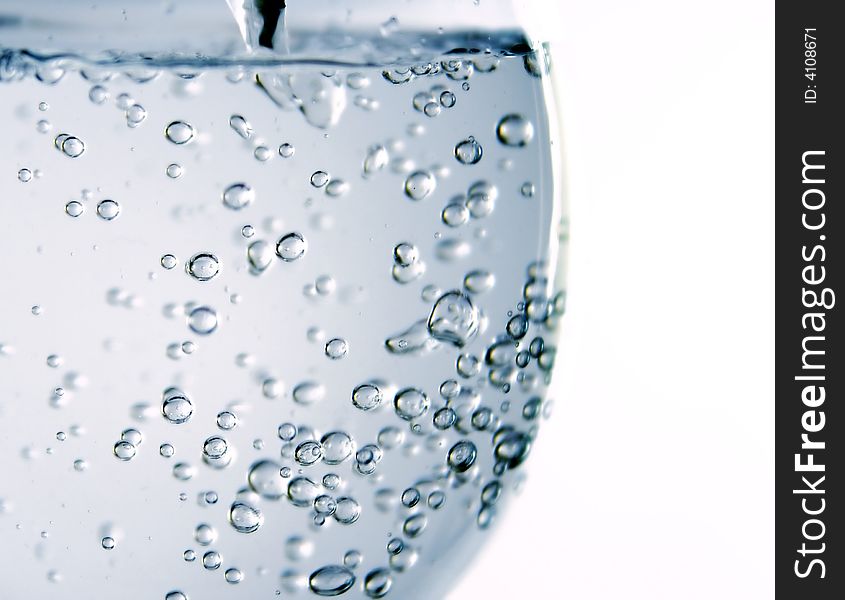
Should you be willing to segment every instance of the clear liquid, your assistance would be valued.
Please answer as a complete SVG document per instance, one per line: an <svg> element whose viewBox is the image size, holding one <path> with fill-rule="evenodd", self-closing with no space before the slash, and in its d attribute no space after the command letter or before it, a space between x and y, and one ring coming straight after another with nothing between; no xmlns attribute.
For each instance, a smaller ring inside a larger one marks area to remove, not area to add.
<svg viewBox="0 0 845 600"><path fill-rule="evenodd" d="M559 211L551 119L545 104L542 56L449 56L426 67L329 67L307 63L222 69L196 63L176 69L100 68L42 62L33 73L0 84L0 249L0 457L0 557L3 598L211 598L346 597L440 598L467 565L521 473L539 422L548 408L546 389L554 357L554 330L564 304L557 271Z"/></svg>

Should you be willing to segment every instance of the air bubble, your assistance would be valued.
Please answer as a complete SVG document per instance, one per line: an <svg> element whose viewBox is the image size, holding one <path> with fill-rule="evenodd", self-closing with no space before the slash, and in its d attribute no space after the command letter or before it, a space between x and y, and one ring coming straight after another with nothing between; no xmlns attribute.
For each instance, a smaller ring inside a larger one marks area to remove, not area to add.
<svg viewBox="0 0 845 600"><path fill-rule="evenodd" d="M232 115L229 120L230 127L243 139L250 139L253 134L253 129L249 122L241 115Z"/></svg>
<svg viewBox="0 0 845 600"><path fill-rule="evenodd" d="M330 465L336 465L341 463L351 457L354 449L354 444L352 439L347 433L340 431L336 431L325 434L320 440L323 462Z"/></svg>
<svg viewBox="0 0 845 600"><path fill-rule="evenodd" d="M467 291L474 294L479 294L487 292L493 288L495 284L495 277L491 272L484 270L475 270L466 274L464 278L464 286Z"/></svg>
<svg viewBox="0 0 845 600"><path fill-rule="evenodd" d="M451 469L458 473L463 473L470 469L476 461L477 455L477 449L474 443L468 440L462 440L453 445L449 451L447 461Z"/></svg>
<svg viewBox="0 0 845 600"><path fill-rule="evenodd" d="M372 410L380 406L383 400L383 395L380 389L375 384L367 383L358 386L353 390L352 397L352 401L355 406L360 409L366 411Z"/></svg>
<svg viewBox="0 0 845 600"><path fill-rule="evenodd" d="M127 125L131 128L137 128L147 117L147 113L144 107L139 104L133 104L127 108L125 114Z"/></svg>
<svg viewBox="0 0 845 600"><path fill-rule="evenodd" d="M357 501L350 497L342 497L337 499L336 506L333 516L337 522L346 525L356 522L360 516L361 512L361 506Z"/></svg>
<svg viewBox="0 0 845 600"><path fill-rule="evenodd" d="M397 415L401 418L409 421L422 416L429 409L430 401L426 394L420 390L415 388L405 388L396 394L394 401L394 408Z"/></svg>
<svg viewBox="0 0 845 600"><path fill-rule="evenodd" d="M285 158L291 158L295 153L295 147L288 143L284 143L279 146L278 152L281 157Z"/></svg>
<svg viewBox="0 0 845 600"><path fill-rule="evenodd" d="M284 262L291 262L300 258L306 253L308 246L307 242L303 236L297 232L292 232L285 235L279 239L276 245L276 253Z"/></svg>
<svg viewBox="0 0 845 600"><path fill-rule="evenodd" d="M269 160L272 156L272 151L267 147L262 145L258 145L254 150L253 154L256 159L261 162L265 162Z"/></svg>
<svg viewBox="0 0 845 600"><path fill-rule="evenodd" d="M425 105L423 109L424 114L429 117L435 117L439 115L441 111L441 105L437 102L432 100Z"/></svg>
<svg viewBox="0 0 845 600"><path fill-rule="evenodd" d="M193 413L193 404L189 398L182 392L175 388L169 388L163 393L162 412L163 416L171 423L176 424L181 424L187 422L191 417Z"/></svg>
<svg viewBox="0 0 845 600"><path fill-rule="evenodd" d="M445 108L452 108L456 103L456 96L452 92L447 90L441 93L439 99L440 104Z"/></svg>
<svg viewBox="0 0 845 600"><path fill-rule="evenodd" d="M217 570L222 564L223 560L221 555L216 551L208 551L203 555L202 560L203 567L208 570Z"/></svg>
<svg viewBox="0 0 845 600"><path fill-rule="evenodd" d="M186 264L186 271L195 279L199 281L208 281L214 278L220 272L220 266L218 258L213 254L206 252L194 254Z"/></svg>
<svg viewBox="0 0 845 600"><path fill-rule="evenodd" d="M365 176L368 177L383 169L389 163L389 155L387 149L382 145L374 145L369 148L363 164L363 171Z"/></svg>
<svg viewBox="0 0 845 600"><path fill-rule="evenodd" d="M241 210L253 202L255 197L255 192L247 183L236 183L229 186L223 193L223 202L225 206L233 210Z"/></svg>
<svg viewBox="0 0 845 600"><path fill-rule="evenodd" d="M200 335L206 335L210 334L216 330L218 325L218 318L215 310L206 306L201 306L193 309L189 314L187 318L188 325L191 330Z"/></svg>
<svg viewBox="0 0 845 600"><path fill-rule="evenodd" d="M118 217L120 210L120 205L115 201L110 199L106 199L99 202L97 206L97 213L100 218L109 221L113 220Z"/></svg>
<svg viewBox="0 0 845 600"><path fill-rule="evenodd" d="M229 411L221 411L217 416L216 422L218 427L222 430L228 431L233 429L237 426L238 422L237 416L233 413Z"/></svg>
<svg viewBox="0 0 845 600"><path fill-rule="evenodd" d="M128 93L120 93L115 99L115 104L117 108L125 111L135 102Z"/></svg>
<svg viewBox="0 0 845 600"><path fill-rule="evenodd" d="M456 159L463 164L468 165L473 165L478 163L481 159L483 155L483 150L481 146L474 137L470 137L456 144L454 150L454 154Z"/></svg>
<svg viewBox="0 0 845 600"><path fill-rule="evenodd" d="M204 442L202 451L203 457L203 461L208 465L217 469L226 467L231 462L232 456L227 441L223 438L219 436L212 436Z"/></svg>
<svg viewBox="0 0 845 600"><path fill-rule="evenodd" d="M326 172L322 171L316 171L311 175L310 180L311 185L316 188L320 188L326 185L329 181L329 176Z"/></svg>
<svg viewBox="0 0 845 600"><path fill-rule="evenodd" d="M174 255L170 254L166 254L161 257L160 262L161 266L166 269L169 270L173 269L178 263L178 259Z"/></svg>
<svg viewBox="0 0 845 600"><path fill-rule="evenodd" d="M114 445L113 450L114 455L119 459L123 461L131 460L136 455L136 447L129 442L121 440Z"/></svg>
<svg viewBox="0 0 845 600"><path fill-rule="evenodd" d="M480 317L477 309L469 297L462 292L456 290L448 292L439 298L432 310L427 323L430 334L436 339L447 342L459 347L466 345L478 332Z"/></svg>
<svg viewBox="0 0 845 600"><path fill-rule="evenodd" d="M109 99L110 95L106 88L100 85L95 85L90 88L88 96L91 102L95 104L100 105L104 103Z"/></svg>
<svg viewBox="0 0 845 600"><path fill-rule="evenodd" d="M230 523L237 532L248 534L257 531L263 523L264 519L262 512L257 508L243 501L236 501L231 505L228 516Z"/></svg>
<svg viewBox="0 0 845 600"><path fill-rule="evenodd" d="M165 128L165 135L168 140L174 144L179 145L183 145L192 141L196 134L194 127L188 123L183 121L173 121Z"/></svg>
<svg viewBox="0 0 845 600"><path fill-rule="evenodd" d="M295 402L304 405L311 405L324 399L326 392L326 387L317 382L311 381L305 381L297 385L293 388L292 395Z"/></svg>
<svg viewBox="0 0 845 600"><path fill-rule="evenodd" d="M70 216L75 218L81 216L84 212L84 206L82 203L74 200L68 202L65 206L65 210L66 214Z"/></svg>
<svg viewBox="0 0 845 600"><path fill-rule="evenodd" d="M392 575L389 569L377 568L367 573L364 580L364 590L369 598L383 598L389 593L392 587L393 581Z"/></svg>
<svg viewBox="0 0 845 600"><path fill-rule="evenodd" d="M442 221L447 225L451 227L458 227L467 223L470 215L469 211L465 203L449 203L443 210L441 214Z"/></svg>
<svg viewBox="0 0 845 600"><path fill-rule="evenodd" d="M301 476L292 479L288 485L287 492L288 497L292 504L301 507L312 506L319 494L320 488L318 484L306 477Z"/></svg>
<svg viewBox="0 0 845 600"><path fill-rule="evenodd" d="M322 458L322 448L320 443L314 440L306 440L298 445L294 453L294 457L297 463L303 466L311 466Z"/></svg>
<svg viewBox="0 0 845 600"><path fill-rule="evenodd" d="M352 571L345 567L337 565L329 565L321 568L313 572L309 578L309 586L312 592L317 595L327 597L338 596L348 591L354 586L356 578Z"/></svg>
<svg viewBox="0 0 845 600"><path fill-rule="evenodd" d="M334 338L327 343L325 347L325 352L326 356L333 360L338 360L344 357L348 352L348 345L347 341L341 338Z"/></svg>
<svg viewBox="0 0 845 600"><path fill-rule="evenodd" d="M248 474L248 483L251 489L264 499L275 500L282 498L286 494L287 486L280 473L281 467L278 463L268 460L263 460L253 464L250 468Z"/></svg>
<svg viewBox="0 0 845 600"><path fill-rule="evenodd" d="M408 176L405 182L404 187L406 195L410 198L418 201L423 199L430 195L434 190L436 186L436 180L432 173L425 171L416 171Z"/></svg>
<svg viewBox="0 0 845 600"><path fill-rule="evenodd" d="M177 179L181 176L183 172L183 168L179 164L175 163L171 163L166 167L165 172L168 177L172 179Z"/></svg>
<svg viewBox="0 0 845 600"><path fill-rule="evenodd" d="M251 243L247 250L247 257L252 273L259 274L265 271L272 263L275 254L272 245L262 240L258 240Z"/></svg>
<svg viewBox="0 0 845 600"><path fill-rule="evenodd" d="M499 121L496 132L498 140L507 146L522 147L530 143L534 135L534 128L532 123L527 119L521 115L515 114L508 114Z"/></svg>
<svg viewBox="0 0 845 600"><path fill-rule="evenodd" d="M60 149L65 155L71 158L76 158L82 155L85 151L85 144L79 139L73 136L66 136L61 142Z"/></svg>
<svg viewBox="0 0 845 600"><path fill-rule="evenodd" d="M336 179L331 181L326 185L325 190L326 194L332 197L338 197L344 195L349 191L350 187L348 183L340 179Z"/></svg>
<svg viewBox="0 0 845 600"><path fill-rule="evenodd" d="M529 182L524 182L520 188L521 195L527 198L532 198L535 194L535 185Z"/></svg>
<svg viewBox="0 0 845 600"><path fill-rule="evenodd" d="M243 575L242 571L236 568L230 568L225 571L224 577L227 583L232 584L236 584L240 583L243 579Z"/></svg>

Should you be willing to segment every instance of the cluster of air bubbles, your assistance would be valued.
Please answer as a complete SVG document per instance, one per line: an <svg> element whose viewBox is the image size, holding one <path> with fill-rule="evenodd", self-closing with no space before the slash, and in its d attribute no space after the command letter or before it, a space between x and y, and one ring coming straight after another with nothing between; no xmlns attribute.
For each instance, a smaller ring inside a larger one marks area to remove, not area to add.
<svg viewBox="0 0 845 600"><path fill-rule="evenodd" d="M327 196L338 197L347 193L350 187L348 183L340 179L333 178L325 171L319 170L311 174L310 182L313 187L319 189L323 188Z"/></svg>
<svg viewBox="0 0 845 600"><path fill-rule="evenodd" d="M412 103L415 110L424 114L429 117L435 117L439 115L442 108L448 109L454 107L457 100L455 94L447 88L443 86L435 86L427 91L418 92L413 98Z"/></svg>
<svg viewBox="0 0 845 600"><path fill-rule="evenodd" d="M54 139L54 146L66 156L73 158L78 158L85 152L86 148L83 141L76 137L66 133L59 133Z"/></svg>
<svg viewBox="0 0 845 600"><path fill-rule="evenodd" d="M394 280L401 284L407 284L419 278L426 272L426 264L421 260L419 250L414 244L403 242L395 246L393 252L393 260L392 275Z"/></svg>
<svg viewBox="0 0 845 600"><path fill-rule="evenodd" d="M484 180L479 180L470 185L465 195L460 195L453 197L441 212L441 218L444 224L452 228L456 228L466 224L472 219L482 219L489 216L493 213L499 193L496 186Z"/></svg>
<svg viewBox="0 0 845 600"><path fill-rule="evenodd" d="M119 440L113 445L113 453L120 461L129 461L137 454L137 448L141 443L143 438L140 432L135 429L128 429L123 431ZM76 470L84 470L85 466L81 463L80 466L75 465Z"/></svg>
<svg viewBox="0 0 845 600"><path fill-rule="evenodd" d="M436 519L458 506L471 512L479 529L486 529L493 520L510 471L520 468L530 454L541 416L547 415L550 404L544 401L544 392L556 352L545 333L552 330L563 311L564 294L552 292L551 278L539 263L530 265L521 296L503 306L489 293L496 287L510 289L513 283L505 271L481 253L496 247L492 242L507 244L509 240L500 239L494 221L490 218L490 237L485 241L486 230L480 227L473 233L478 242L472 245L454 229L492 216L498 200L502 204L498 213L517 210L507 205L508 199L499 200L499 185L507 194L531 198L544 188L544 181L530 181L531 174L501 182L490 175L490 180L476 181L448 201L438 216L439 204L432 207L423 202L408 209L442 220L447 236L435 231L433 243L414 233L417 229L394 228L391 262L373 266L384 277L389 263L393 280L405 285L429 275L440 281L392 289L414 301L403 306L418 306L421 297L425 306L406 330L387 339L383 348L367 348L367 341L338 336L349 332L341 319L327 322L303 314L300 309L301 295L283 296L289 290L283 287L278 300L289 312L289 318L302 328L292 335L305 337L315 345L306 347L303 361L321 360L319 369L300 371L299 379L283 381L275 367L258 366L257 348L240 348L225 356L244 370L235 374L246 377L252 393L260 401L271 400L276 410L284 410L291 420L299 419L309 412L353 411L355 419L372 420L368 426L356 430L343 424L343 416L315 423L283 423L277 426L278 439L270 439L255 426L267 426L261 410L274 408L265 403L263 409L239 398L209 398L206 391L196 393L203 403L210 402L210 414L194 414L195 403L180 387L169 387L162 393L160 412L166 422L142 427L148 437L164 426L172 437L170 441L156 440L161 458L170 460L157 465L173 475L180 502L195 498L200 509L221 519L195 525L190 549L180 546L177 556L232 585L240 584L253 567L243 570L231 565L237 551L228 546L215 549L217 544L229 544L233 535L254 533L262 527L266 516L269 525L289 527L290 523L279 523L275 509L280 503L293 506L310 532L348 526L367 527L378 514L393 516L383 564L346 545L332 560L318 554L317 537L289 534L281 549L296 568L282 570L279 594L300 590L322 597L362 594L369 598L382 598L396 591L397 577L419 560L423 547L414 547L415 540L434 528ZM283 263L296 262L308 252L309 245L302 233L287 230L285 223L271 215L257 215L251 225L236 222L234 232L227 227L224 233L233 234L242 255L233 263L226 262L224 277L218 277L224 268L221 259L232 260L221 239L202 236L187 244L174 238L173 248L162 248L146 259L159 260L161 268L174 273L150 272L150 278L161 277L202 295L199 303L172 300L165 307L165 316L184 319L191 333L205 336L217 330L220 321L230 319L228 312L215 310L214 294L222 293L235 305L241 298L220 279L237 279L242 273L262 274L279 259ZM366 148L360 167L365 182L356 183L355 194L369 186L394 186L394 193L420 202L433 194L439 184L446 190L450 167L459 177L466 173L461 166L440 167L427 156L404 155L406 148L423 141L385 138L380 141L363 139L360 148ZM438 75L460 83L443 80L448 86L430 86L413 96L412 104L426 126L412 122L405 130L415 137L436 129L446 122L427 121L425 117L451 118L448 109L471 110L470 96L455 97L469 88L468 79L476 72L491 72L499 66L499 58L488 51L468 58L451 57L442 61L386 70L383 78L398 85L417 78ZM321 309L348 303L356 286L355 275L323 262L324 257L313 253L306 261L280 267L265 280L275 286L273 276L294 278L294 290L302 289L309 308ZM323 95L329 104L340 102L336 87L359 91L371 85L365 73L340 74L332 69L313 79L292 77L289 83L271 84L269 75L260 75L260 82L275 101L283 93L279 90L286 85L293 91L294 107L304 113L309 122L330 124L334 117L311 101ZM495 122L495 142L492 134L477 133L488 151L487 161L497 160L500 170L522 168L517 149L531 145L536 129L530 118L513 112ZM240 212L255 203L255 190L241 179L251 175L228 173L217 193L218 209L179 212L174 209L174 216L227 214L226 208ZM310 170L291 179L314 192L320 189L327 197L339 197L350 192L350 184L329 174L331 169L341 169L328 157L321 163L322 170ZM269 161L276 152L258 138L251 124L241 115L233 113L227 122L237 136L223 136L249 148L259 162ZM445 138L443 160L447 162L450 151L461 165L477 165L485 154L477 138L465 135L476 128ZM92 204L93 193L89 192L64 204L65 214L76 219L87 209L106 221L116 219L122 207L109 198ZM170 341L166 356L185 361L186 366L203 364L204 370L220 335L203 342L202 353L193 341ZM137 429L124 429L111 449L118 461L131 461L142 448L142 433ZM168 144L185 145L197 139L197 130L185 121L171 121L164 131L169 152L181 152ZM115 100L131 128L144 122L148 113L128 94L120 94ZM432 467L426 474L395 487L391 470L413 460ZM68 158L79 158L87 149L81 139L64 133L54 137L54 147ZM425 369L417 380L413 357L425 357L428 353L448 370L434 381L425 379ZM390 374L379 373L378 362L375 372L357 372L357 362L371 353L383 352ZM72 466L81 482L98 471L97 455L74 459ZM237 478L244 487L232 489L217 488L225 471L246 457L247 462ZM349 234L340 217L324 212L307 221L314 230L329 231L337 220L345 236ZM55 407L67 402L75 388L65 377L54 390L51 402ZM143 402L131 407L130 416L140 422L158 414L160 406ZM108 552L124 544L121 537L101 530L92 540ZM74 427L57 426L49 432L61 443L57 450L71 448ZM108 90L97 82L87 93L92 103L101 105L111 98ZM40 354L53 374L63 375L64 360L59 354ZM183 176L182 158L177 162L159 162L167 177L174 180ZM179 386L194 386L192 374L176 372L165 376ZM114 305L141 306L140 299L117 290ZM441 264L468 257L471 250L480 263L462 267ZM377 100L358 95L353 104L369 110L379 106ZM277 147L279 156L286 159L294 156L294 146L286 142ZM39 171L21 168L17 176L22 183L38 177ZM539 73L544 65L526 56L524 68L533 74ZM358 297L362 303L371 301L380 290L364 290L363 282ZM164 595L165 600L189 600L185 592L174 590ZM51 123L42 118L35 127L41 133L53 131ZM330 201L324 210L348 210L351 205ZM182 182L167 185L171 192L192 184L188 177ZM318 251L323 251L320 233L310 238ZM409 358L408 369L393 369L393 361L401 362ZM333 407L338 395L353 406ZM192 438L183 438L198 426L203 434ZM127 215L132 216L136 206L126 199ZM339 380L320 372L326 368L338 373ZM307 155L312 149L305 139L300 151ZM379 238L380 251L384 261L384 238ZM355 489L364 482L373 492ZM270 208L263 204L243 214ZM44 78L53 79L57 76L45 69ZM340 283L323 271L329 270L340 278ZM198 152L196 165L208 157ZM350 354L349 338L355 343L355 352ZM34 315L42 313L39 305L31 309ZM316 565L304 562L312 558L321 560ZM263 567L257 569L259 576L270 571ZM61 578L57 571L50 576L55 582ZM492 323L496 323L497 331L487 333ZM312 198L306 199L305 207L314 206ZM227 529L219 533L210 523ZM105 82L111 76L88 80ZM6 345L0 345L0 354L6 355ZM497 116L516 108L507 106ZM424 250L429 268L420 256ZM202 488L188 487L203 481ZM224 209L219 207L221 189ZM528 211L533 203L520 205ZM187 425L171 429L168 424ZM117 227L127 223L125 215ZM0 513L7 505L0 501ZM147 77L141 69L138 77ZM329 132L320 132L328 140ZM401 239L413 239L417 245ZM179 274L183 266L187 276ZM235 532L229 531L225 519ZM389 30L397 25L388 23Z"/></svg>

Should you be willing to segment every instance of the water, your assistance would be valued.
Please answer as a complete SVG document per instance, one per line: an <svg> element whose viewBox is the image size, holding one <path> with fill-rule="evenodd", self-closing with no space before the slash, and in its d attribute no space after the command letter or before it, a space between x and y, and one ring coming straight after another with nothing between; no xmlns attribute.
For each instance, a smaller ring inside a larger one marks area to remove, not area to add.
<svg viewBox="0 0 845 600"><path fill-rule="evenodd" d="M79 598L176 599L310 597L439 599L465 569L524 471L540 421L550 408L546 395L564 297L556 270L559 227L553 122L545 107L545 59L535 53L491 53L481 56L452 54L426 64L340 67L302 62L228 65L185 61L178 67L96 66L68 58L43 62L6 52L0 86L0 249L0 457L0 561L3 598Z"/></svg>

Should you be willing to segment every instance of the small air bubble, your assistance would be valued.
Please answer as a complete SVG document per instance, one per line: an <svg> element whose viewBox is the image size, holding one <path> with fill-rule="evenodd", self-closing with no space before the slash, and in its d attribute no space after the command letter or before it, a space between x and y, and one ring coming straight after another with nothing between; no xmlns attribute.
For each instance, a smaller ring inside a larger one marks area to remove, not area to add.
<svg viewBox="0 0 845 600"><path fill-rule="evenodd" d="M67 215L74 218L78 217L82 215L84 211L84 206L81 202L74 200L68 202L65 206L65 211Z"/></svg>
<svg viewBox="0 0 845 600"><path fill-rule="evenodd" d="M224 205L233 210L241 210L253 202L255 197L255 192L248 184L242 183L236 183L229 186L223 193L223 201Z"/></svg>
<svg viewBox="0 0 845 600"><path fill-rule="evenodd" d="M483 150L481 145L476 141L474 137L470 137L456 144L454 151L454 155L459 162L466 165L473 165L478 163L481 159L483 155Z"/></svg>
<svg viewBox="0 0 845 600"><path fill-rule="evenodd" d="M144 107L139 104L132 104L128 109L127 107L125 114L127 125L132 128L138 127L147 117L147 113Z"/></svg>
<svg viewBox="0 0 845 600"><path fill-rule="evenodd" d="M230 127L243 139L250 139L253 134L253 129L249 122L241 115L232 115L229 120Z"/></svg>
<svg viewBox="0 0 845 600"><path fill-rule="evenodd" d="M183 121L173 121L165 128L165 137L172 143L178 145L183 145L189 143L195 137L196 132L192 125Z"/></svg>
<svg viewBox="0 0 845 600"><path fill-rule="evenodd" d="M295 154L295 150L294 146L288 143L284 143L279 146L278 152L281 157L286 158L290 158Z"/></svg>
<svg viewBox="0 0 845 600"><path fill-rule="evenodd" d="M120 210L120 205L115 201L110 199L106 199L99 202L97 206L97 213L99 217L107 221L111 221L118 217Z"/></svg>
<svg viewBox="0 0 845 600"><path fill-rule="evenodd" d="M320 188L326 185L329 181L329 176L326 172L322 171L316 171L311 175L310 180L312 186L316 188Z"/></svg>

